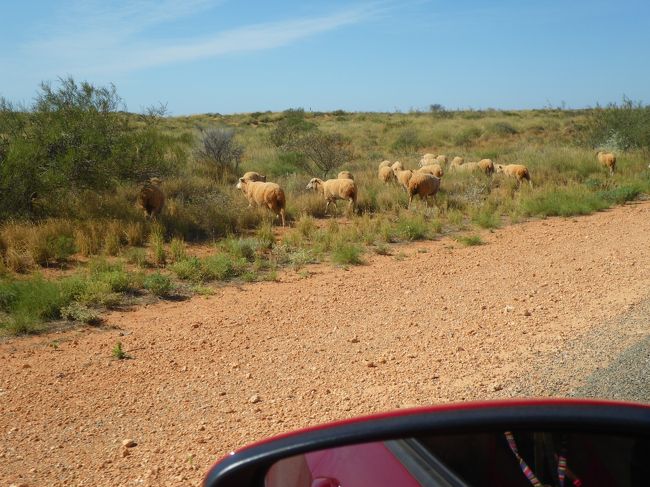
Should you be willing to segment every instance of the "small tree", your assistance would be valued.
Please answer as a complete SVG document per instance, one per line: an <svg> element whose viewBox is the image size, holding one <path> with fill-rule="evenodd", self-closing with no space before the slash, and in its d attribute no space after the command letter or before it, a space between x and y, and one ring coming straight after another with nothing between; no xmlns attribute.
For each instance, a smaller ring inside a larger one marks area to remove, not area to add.
<svg viewBox="0 0 650 487"><path fill-rule="evenodd" d="M245 149L234 140L234 130L225 128L207 130L203 133L200 146L197 152L198 158L210 164L212 173L215 178L220 181L227 177L238 173L239 165Z"/></svg>
<svg viewBox="0 0 650 487"><path fill-rule="evenodd" d="M304 109L290 109L283 112L283 117L269 133L270 143L276 147L285 147L296 142L296 140L306 133L316 128L315 124L306 120L305 119Z"/></svg>
<svg viewBox="0 0 650 487"><path fill-rule="evenodd" d="M330 173L352 157L352 151L349 141L340 134L336 133L331 134L323 132L319 130L313 130L302 136L293 144L288 148L295 152L303 154L312 167L306 167L306 169L314 169L322 173L324 178Z"/></svg>

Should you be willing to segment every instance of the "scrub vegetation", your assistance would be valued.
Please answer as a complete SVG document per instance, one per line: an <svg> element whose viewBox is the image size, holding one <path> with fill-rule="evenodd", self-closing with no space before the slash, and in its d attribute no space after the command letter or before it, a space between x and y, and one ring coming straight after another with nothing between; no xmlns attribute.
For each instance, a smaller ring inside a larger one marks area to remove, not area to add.
<svg viewBox="0 0 650 487"><path fill-rule="evenodd" d="M584 215L650 194L650 108L626 99L620 104L586 110L549 109L524 111L448 111L436 104L429 112L391 113L306 112L301 109L233 115L208 114L186 117L167 117L163 106L137 114L125 112L115 87L97 87L68 78L54 85L42 84L32 106L16 106L0 99L0 333L19 334L39 332L68 321L95 325L101 322L101 311L149 299L182 297L196 293L209 294L210 282L276 280L280 268L298 269L316 262L362 265L370 255L393 255L389 244L433 238L474 229L491 229L527 218ZM379 161L401 161L407 169L416 169L423 153L458 155L470 162L488 158L499 164L526 164L534 184L531 188L501 174L490 176L445 170L435 206L428 207L418 200L407 210L408 195L396 184L385 184L376 177ZM267 210L252 208L234 184L245 171L256 171L285 189L288 228L284 230ZM304 188L311 177L332 178L342 169L352 172L358 189L356 213L347 215L344 203L326 213L324 199ZM149 220L136 204L141 186L152 177L159 178L167 200L160 216ZM612 176L596 160L596 150L613 151L617 156L616 173ZM480 236L458 237L466 245L481 245Z"/></svg>

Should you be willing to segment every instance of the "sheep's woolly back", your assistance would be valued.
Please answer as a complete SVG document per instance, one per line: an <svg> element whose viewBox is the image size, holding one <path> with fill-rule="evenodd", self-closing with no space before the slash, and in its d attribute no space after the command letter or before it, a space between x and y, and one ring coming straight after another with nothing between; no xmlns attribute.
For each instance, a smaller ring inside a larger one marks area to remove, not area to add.
<svg viewBox="0 0 650 487"><path fill-rule="evenodd" d="M597 157L600 163L604 166L608 168L613 175L616 167L616 157L613 153L609 152L605 152L599 151L597 153Z"/></svg>
<svg viewBox="0 0 650 487"><path fill-rule="evenodd" d="M347 179L354 180L354 178L351 172L349 171L342 171L338 173L337 178L338 179Z"/></svg>
<svg viewBox="0 0 650 487"><path fill-rule="evenodd" d="M165 196L161 188L159 187L157 178L153 178L142 187L138 195L138 203L144 211L146 217L151 218L155 217L160 214L164 206L165 200Z"/></svg>
<svg viewBox="0 0 650 487"><path fill-rule="evenodd" d="M391 167L391 162L387 160L383 160L379 165L379 168L386 167Z"/></svg>
<svg viewBox="0 0 650 487"><path fill-rule="evenodd" d="M452 169L455 171L460 172L477 172L481 170L480 166L479 166L478 162L468 162L461 165L452 165Z"/></svg>
<svg viewBox="0 0 650 487"><path fill-rule="evenodd" d="M478 162L478 164L481 169L486 175L490 175L494 173L495 170L493 162L491 159L483 159Z"/></svg>
<svg viewBox="0 0 650 487"><path fill-rule="evenodd" d="M396 178L395 177L394 173L390 167L386 166L379 168L378 175L379 179L383 182L388 183Z"/></svg>
<svg viewBox="0 0 650 487"><path fill-rule="evenodd" d="M391 166L392 170L395 172L404 170L403 164L399 161L395 161Z"/></svg>
<svg viewBox="0 0 650 487"><path fill-rule="evenodd" d="M438 162L436 161L436 157L434 154L428 153L422 156L419 162L419 166L422 167Z"/></svg>
<svg viewBox="0 0 650 487"><path fill-rule="evenodd" d="M241 177L237 186L243 191L247 199L252 206L264 207L271 210L282 219L282 225L285 226L285 213L286 201L285 194L281 187L275 183L259 181L250 181L246 180Z"/></svg>
<svg viewBox="0 0 650 487"><path fill-rule="evenodd" d="M443 176L445 174L444 173L440 165L436 163L437 164L433 164L427 165L419 169L417 172L419 172L432 175L439 178Z"/></svg>
<svg viewBox="0 0 650 487"><path fill-rule="evenodd" d="M511 164L507 165L496 165L496 173L503 173L508 176L516 178L520 184L524 179L528 181L532 188L532 183L530 175L528 168L524 165L520 164Z"/></svg>
<svg viewBox="0 0 650 487"><path fill-rule="evenodd" d="M400 171L395 171L394 170L397 181L406 189L408 188L408 183L413 174L413 170L398 170Z"/></svg>
<svg viewBox="0 0 650 487"><path fill-rule="evenodd" d="M451 164L453 166L458 166L463 165L465 161L463 157L457 156L452 159Z"/></svg>
<svg viewBox="0 0 650 487"><path fill-rule="evenodd" d="M440 178L433 176L434 175L418 172L414 172L408 183L409 207L414 195L419 195L421 199L426 199L430 196L435 196L439 189L440 185Z"/></svg>

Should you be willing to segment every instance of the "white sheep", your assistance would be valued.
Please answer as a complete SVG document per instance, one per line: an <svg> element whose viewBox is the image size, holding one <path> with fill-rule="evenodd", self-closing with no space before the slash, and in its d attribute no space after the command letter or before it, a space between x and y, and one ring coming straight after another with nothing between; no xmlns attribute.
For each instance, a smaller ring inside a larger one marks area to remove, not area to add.
<svg viewBox="0 0 650 487"><path fill-rule="evenodd" d="M422 167L416 171L419 172L427 174L427 173L439 178L441 178L444 174L443 170L439 164L435 163L436 164L430 164L423 167Z"/></svg>
<svg viewBox="0 0 650 487"><path fill-rule="evenodd" d="M489 176L493 174L495 170L495 168L492 160L490 159L483 159L478 162L478 165L485 174Z"/></svg>
<svg viewBox="0 0 650 487"><path fill-rule="evenodd" d="M388 160L384 160L379 164L379 168L386 167L391 167L391 162Z"/></svg>
<svg viewBox="0 0 650 487"><path fill-rule="evenodd" d="M384 166L379 168L378 174L378 178L383 182L387 184L395 179L395 175L391 168L387 166Z"/></svg>
<svg viewBox="0 0 650 487"><path fill-rule="evenodd" d="M342 171L338 173L337 178L338 179L347 179L354 180L354 178L351 172L349 171Z"/></svg>
<svg viewBox="0 0 650 487"><path fill-rule="evenodd" d="M397 170L399 171L394 171L395 176L399 184L403 186L405 190L408 190L408 183L413 174L413 170Z"/></svg>
<svg viewBox="0 0 650 487"><path fill-rule="evenodd" d="M391 166L391 168L394 172L404 170L403 164L399 161L395 161Z"/></svg>
<svg viewBox="0 0 650 487"><path fill-rule="evenodd" d="M236 187L242 191L246 197L249 203L249 207L257 206L261 207L265 207L273 211L277 216L281 217L282 226L285 227L285 213L286 201L284 192L278 184L269 182L257 181L250 181L241 177L237 183Z"/></svg>
<svg viewBox="0 0 650 487"><path fill-rule="evenodd" d="M446 165L448 161L448 157L445 155L438 155L436 158L436 162L441 165Z"/></svg>
<svg viewBox="0 0 650 487"><path fill-rule="evenodd" d="M419 162L419 166L422 167L429 165L433 163L437 163L435 154L427 153L422 156Z"/></svg>
<svg viewBox="0 0 650 487"><path fill-rule="evenodd" d="M527 180L532 189L533 185L528 168L524 165L520 164L513 164L505 165L497 164L495 167L497 173L502 173L510 177L516 178L516 179L520 187L523 180Z"/></svg>
<svg viewBox="0 0 650 487"><path fill-rule="evenodd" d="M244 179L248 181L257 181L266 182L266 176L264 176L257 172L251 171L245 173L242 177Z"/></svg>
<svg viewBox="0 0 650 487"><path fill-rule="evenodd" d="M598 160L601 164L609 169L610 175L614 174L616 167L616 157L613 153L609 152L598 151L596 155Z"/></svg>
<svg viewBox="0 0 650 487"><path fill-rule="evenodd" d="M481 167L480 167L478 162L468 162L461 165L450 165L450 169L456 172L468 173L472 173L482 171Z"/></svg>
<svg viewBox="0 0 650 487"><path fill-rule="evenodd" d="M458 166L463 165L465 161L463 157L457 156L452 159L451 164L453 166Z"/></svg>
<svg viewBox="0 0 650 487"><path fill-rule="evenodd" d="M407 189L409 197L408 205L409 209L413 198L416 194L420 196L421 199L424 199L427 207L429 206L428 201L428 196L432 196L437 207L437 204L435 196L440 186L440 178L436 177L432 175L418 172L415 172L409 180Z"/></svg>
<svg viewBox="0 0 650 487"><path fill-rule="evenodd" d="M311 189L320 193L326 199L326 206L325 210L326 212L331 202L336 206L336 199L349 200L348 209L354 211L357 197L357 188L355 182L349 179L332 179L324 181L318 178L312 178L306 187L306 189Z"/></svg>

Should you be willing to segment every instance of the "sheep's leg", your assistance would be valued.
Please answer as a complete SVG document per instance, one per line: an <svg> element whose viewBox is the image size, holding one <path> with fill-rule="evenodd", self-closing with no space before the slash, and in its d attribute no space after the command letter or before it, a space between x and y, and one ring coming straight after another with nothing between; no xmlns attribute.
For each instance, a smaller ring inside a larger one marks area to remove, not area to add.
<svg viewBox="0 0 650 487"><path fill-rule="evenodd" d="M413 195L409 194L409 198L408 202L407 209L411 209L410 208L412 201Z"/></svg>

